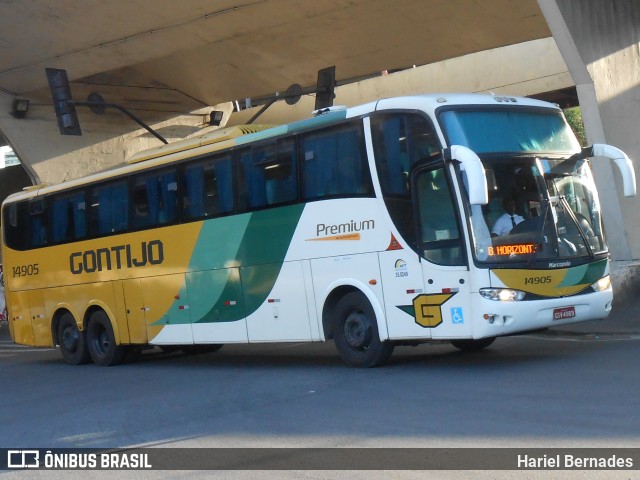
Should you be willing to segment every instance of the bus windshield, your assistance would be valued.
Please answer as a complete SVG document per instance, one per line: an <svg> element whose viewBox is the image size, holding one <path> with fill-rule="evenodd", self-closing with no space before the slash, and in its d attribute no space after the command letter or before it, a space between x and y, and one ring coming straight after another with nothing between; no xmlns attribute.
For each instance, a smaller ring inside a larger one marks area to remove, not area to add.
<svg viewBox="0 0 640 480"><path fill-rule="evenodd" d="M588 163L572 155L582 151L579 143L559 110L510 106L487 108L448 110L441 113L440 119L449 143L468 147L478 154L482 160L488 182L489 204L471 206L470 220L474 253L477 261L494 263L534 261L538 260L590 258L606 251L597 194Z"/></svg>
<svg viewBox="0 0 640 480"><path fill-rule="evenodd" d="M559 111L552 109L524 109L510 106L506 108L459 110L449 110L442 113L440 118L448 139L449 145L460 145L468 147L479 155L485 153L510 152L578 153L581 149L579 143Z"/></svg>
<svg viewBox="0 0 640 480"><path fill-rule="evenodd" d="M591 258L595 255L606 252L597 193L588 163L583 160L565 159L544 159L532 157L482 159L490 182L490 201L486 206L472 206L471 222L474 251L477 260L488 262L517 262L538 260Z"/></svg>

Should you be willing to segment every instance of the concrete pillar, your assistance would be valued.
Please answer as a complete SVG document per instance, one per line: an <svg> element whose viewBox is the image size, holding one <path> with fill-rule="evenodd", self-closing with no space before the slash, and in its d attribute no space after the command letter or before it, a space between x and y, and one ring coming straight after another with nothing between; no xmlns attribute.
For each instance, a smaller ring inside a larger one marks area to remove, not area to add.
<svg viewBox="0 0 640 480"><path fill-rule="evenodd" d="M540 6L576 86L585 124L588 143L608 143L623 149L634 162L635 171L640 172L640 4L637 0L538 0ZM612 258L617 261L631 261L640 258L640 197L626 198L622 196L621 180L617 172L610 162L603 159L595 159L593 166L603 208L603 218Z"/></svg>

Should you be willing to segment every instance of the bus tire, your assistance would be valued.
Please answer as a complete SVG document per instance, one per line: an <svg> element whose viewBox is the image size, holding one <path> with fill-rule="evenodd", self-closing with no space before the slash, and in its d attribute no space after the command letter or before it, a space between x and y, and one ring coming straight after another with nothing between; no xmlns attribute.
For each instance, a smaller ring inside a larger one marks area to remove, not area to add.
<svg viewBox="0 0 640 480"><path fill-rule="evenodd" d="M86 333L79 331L75 319L71 313L67 312L62 315L58 326L57 337L63 359L67 363L73 365L87 364L90 360L90 356L86 339Z"/></svg>
<svg viewBox="0 0 640 480"><path fill-rule="evenodd" d="M369 368L381 365L387 361L393 352L394 345L389 342L380 341L376 318L373 308L365 295L361 291L347 293L337 304L335 310L335 320L333 332L336 348L343 361L352 366Z"/></svg>
<svg viewBox="0 0 640 480"><path fill-rule="evenodd" d="M115 337L111 324L106 313L100 310L93 313L89 319L87 330L87 340L89 352L94 363L101 366L109 366L121 364L124 359L127 352L127 348L116 344Z"/></svg>
<svg viewBox="0 0 640 480"><path fill-rule="evenodd" d="M473 352L482 350L488 347L495 341L496 337L489 337L485 338L476 340L469 339L455 340L450 341L452 345L462 351L469 352Z"/></svg>

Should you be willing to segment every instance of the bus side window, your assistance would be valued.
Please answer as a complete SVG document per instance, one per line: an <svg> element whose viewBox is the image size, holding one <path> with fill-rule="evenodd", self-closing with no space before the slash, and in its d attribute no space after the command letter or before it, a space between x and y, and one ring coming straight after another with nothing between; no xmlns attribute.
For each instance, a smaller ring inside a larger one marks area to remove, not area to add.
<svg viewBox="0 0 640 480"><path fill-rule="evenodd" d="M84 192L78 192L70 194L54 196L51 203L51 239L53 243L72 241L83 239L86 235L86 206Z"/></svg>
<svg viewBox="0 0 640 480"><path fill-rule="evenodd" d="M43 246L48 243L48 227L49 227L45 210L45 201L41 198L37 198L29 201L30 227L30 247L35 248Z"/></svg>
<svg viewBox="0 0 640 480"><path fill-rule="evenodd" d="M305 199L317 199L334 196L359 195L370 195L372 191L371 177L363 150L363 138L360 124L353 123L323 130L305 135L302 140L303 170L303 194Z"/></svg>
<svg viewBox="0 0 640 480"><path fill-rule="evenodd" d="M264 163L264 174L266 187L267 204L272 205L295 201L297 198L297 183L295 145L294 139L282 139L277 142L277 150L275 160L271 163Z"/></svg>
<svg viewBox="0 0 640 480"><path fill-rule="evenodd" d="M185 169L183 175L183 184L184 188L182 200L184 216L188 219L211 217L228 214L233 211L233 175L231 154L227 154L220 157L210 158L198 163L189 165Z"/></svg>
<svg viewBox="0 0 640 480"><path fill-rule="evenodd" d="M123 180L97 186L92 189L90 197L90 213L89 217L91 234L107 234L127 230L129 225L129 191L127 182Z"/></svg>
<svg viewBox="0 0 640 480"><path fill-rule="evenodd" d="M407 181L409 172L409 161L406 149L407 138L404 126L404 118L398 115L379 115L372 118L372 125L376 163L382 190L384 194L408 194L409 190Z"/></svg>
<svg viewBox="0 0 640 480"><path fill-rule="evenodd" d="M382 190L385 195L395 195L408 194L409 188L408 182L409 172L413 164L420 160L428 159L440 151L440 145L436 134L432 126L424 116L416 114L383 113L374 115L371 120L377 168Z"/></svg>
<svg viewBox="0 0 640 480"><path fill-rule="evenodd" d="M246 182L248 189L248 204L251 209L263 207L268 204L266 186L266 166L274 164L276 151L275 144L270 144L252 149L252 158L247 160L242 164Z"/></svg>
<svg viewBox="0 0 640 480"><path fill-rule="evenodd" d="M157 172L147 175L139 175L134 179L133 192L134 213L133 220L133 224L134 228L141 228L167 224L175 221L178 217L177 194L177 175L175 169L168 170L170 171Z"/></svg>
<svg viewBox="0 0 640 480"><path fill-rule="evenodd" d="M429 158L440 151L440 145L435 132L428 120L423 115L391 112L392 113L376 113L371 118L371 125L377 173L385 203L396 228L402 237L411 245L415 245L416 237L414 225L414 210L409 187L409 175L412 165L421 160Z"/></svg>
<svg viewBox="0 0 640 480"><path fill-rule="evenodd" d="M239 165L239 184L240 204L242 210L258 209L270 205L275 205L295 201L297 197L297 177L295 165L295 141L291 139L281 139L281 140L241 151Z"/></svg>

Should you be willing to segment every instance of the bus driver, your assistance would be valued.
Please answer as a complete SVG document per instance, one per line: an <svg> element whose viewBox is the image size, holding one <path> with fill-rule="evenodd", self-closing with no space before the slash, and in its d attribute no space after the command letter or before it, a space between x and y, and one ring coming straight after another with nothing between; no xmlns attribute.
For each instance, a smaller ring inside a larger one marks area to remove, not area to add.
<svg viewBox="0 0 640 480"><path fill-rule="evenodd" d="M501 236L509 234L512 228L524 220L523 217L515 213L515 202L513 198L507 197L503 200L503 208L506 212L496 220L492 230L492 236Z"/></svg>

